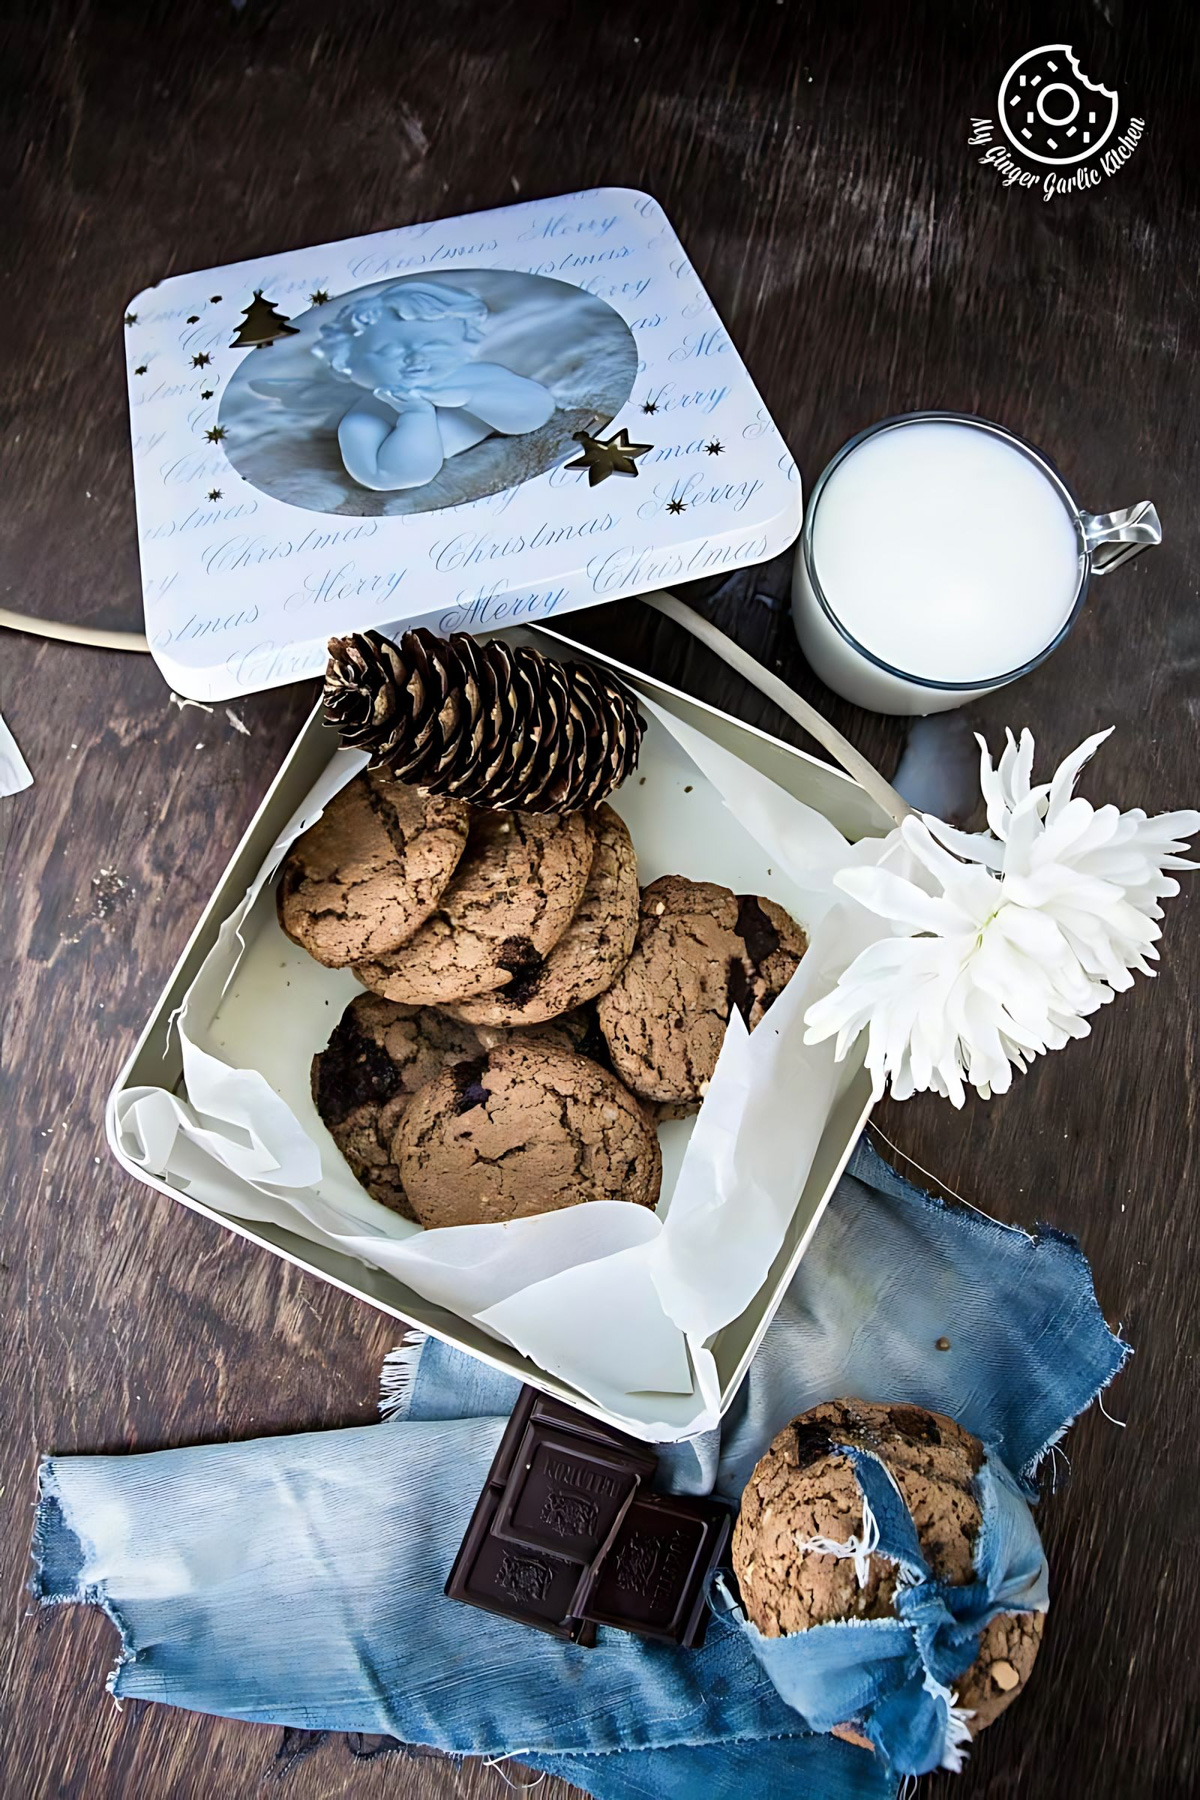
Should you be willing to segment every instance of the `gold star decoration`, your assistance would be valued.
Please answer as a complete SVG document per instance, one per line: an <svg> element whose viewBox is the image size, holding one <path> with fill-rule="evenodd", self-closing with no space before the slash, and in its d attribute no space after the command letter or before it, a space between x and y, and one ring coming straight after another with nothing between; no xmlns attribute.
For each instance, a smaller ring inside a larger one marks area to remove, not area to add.
<svg viewBox="0 0 1200 1800"><path fill-rule="evenodd" d="M135 367L134 372L135 374L140 376L146 374L148 365L143 363Z"/></svg>
<svg viewBox="0 0 1200 1800"><path fill-rule="evenodd" d="M723 453L724 447L719 440L714 439L705 444L705 450L707 454L716 456Z"/></svg>
<svg viewBox="0 0 1200 1800"><path fill-rule="evenodd" d="M674 497L667 504L666 510L670 513L678 515L687 510L687 503L679 497Z"/></svg>
<svg viewBox="0 0 1200 1800"><path fill-rule="evenodd" d="M208 429L205 434L207 441L214 443L220 442L226 438L227 432L224 426L218 425Z"/></svg>
<svg viewBox="0 0 1200 1800"><path fill-rule="evenodd" d="M124 323L126 327L130 327L137 323L138 314L128 311L124 317Z"/></svg>
<svg viewBox="0 0 1200 1800"><path fill-rule="evenodd" d="M207 499L210 501L219 501L222 497L222 492L219 488L215 488L207 492Z"/></svg>
<svg viewBox="0 0 1200 1800"><path fill-rule="evenodd" d="M206 389L201 391L200 397L205 400L211 399L213 396L213 389Z"/></svg>
<svg viewBox="0 0 1200 1800"><path fill-rule="evenodd" d="M652 415L657 413L659 409L658 402L649 397L642 405L641 411L645 414Z"/></svg>
<svg viewBox="0 0 1200 1800"><path fill-rule="evenodd" d="M596 485L613 473L636 477L638 470L635 458L650 452L652 445L631 443L626 428L620 428L609 440L601 440L584 431L573 434L575 440L583 446L582 455L564 466L569 470L588 470L589 485Z"/></svg>
<svg viewBox="0 0 1200 1800"><path fill-rule="evenodd" d="M315 306L326 304L329 299L329 295L327 291L323 289L318 289L309 294L309 299L310 305Z"/></svg>
<svg viewBox="0 0 1200 1800"><path fill-rule="evenodd" d="M207 353L200 352L195 355L191 358L191 366L198 368L206 366L211 363L211 356Z"/></svg>

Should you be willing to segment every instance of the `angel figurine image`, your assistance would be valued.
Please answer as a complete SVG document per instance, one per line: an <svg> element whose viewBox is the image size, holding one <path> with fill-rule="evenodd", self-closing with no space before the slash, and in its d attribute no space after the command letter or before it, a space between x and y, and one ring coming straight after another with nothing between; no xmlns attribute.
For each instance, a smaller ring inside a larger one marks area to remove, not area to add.
<svg viewBox="0 0 1200 1800"><path fill-rule="evenodd" d="M445 461L494 434L518 435L538 429L551 419L557 403L547 387L498 363L476 358L486 334L489 314L485 302L470 292L433 282L398 282L342 309L331 323L322 326L313 351L337 378L363 391L338 424L338 441L345 468L355 482L379 492L423 487L437 475Z"/></svg>

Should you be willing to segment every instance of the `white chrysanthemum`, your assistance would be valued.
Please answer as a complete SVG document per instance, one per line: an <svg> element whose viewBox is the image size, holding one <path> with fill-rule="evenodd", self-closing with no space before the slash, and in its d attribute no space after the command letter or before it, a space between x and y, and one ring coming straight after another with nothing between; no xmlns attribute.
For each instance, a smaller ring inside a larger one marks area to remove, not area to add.
<svg viewBox="0 0 1200 1800"><path fill-rule="evenodd" d="M1031 785L1034 741L1024 730L1018 745L1011 733L996 769L981 737L981 783L990 831L977 835L963 833L930 816L908 818L887 842L880 863L901 846L916 860L912 880L879 866L842 869L834 878L841 890L889 923L893 933L865 949L805 1015L809 1044L835 1036L838 1061L864 1030L868 1033L867 1061L877 1098L889 1082L896 1098L931 1089L962 1105L968 1084L985 1097L1008 1090L1013 1067L1024 1071L1032 1057L1088 1034L1087 1017L1133 983L1132 970L1153 975L1162 899L1178 893L1178 882L1164 871L1197 867L1178 854L1200 829L1200 813L1191 810L1149 817L1141 809L1096 808L1072 792L1080 771L1109 732L1093 735L1062 763L1049 785Z"/></svg>

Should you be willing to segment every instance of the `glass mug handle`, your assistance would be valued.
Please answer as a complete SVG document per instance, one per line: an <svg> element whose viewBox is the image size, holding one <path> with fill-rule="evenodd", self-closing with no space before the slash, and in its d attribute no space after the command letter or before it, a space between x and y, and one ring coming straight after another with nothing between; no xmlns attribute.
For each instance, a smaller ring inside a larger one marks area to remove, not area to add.
<svg viewBox="0 0 1200 1800"><path fill-rule="evenodd" d="M1162 529L1156 509L1150 502L1141 502L1132 507L1102 514L1081 513L1085 542L1091 557L1092 573L1098 576L1108 573L1146 548L1162 544Z"/></svg>

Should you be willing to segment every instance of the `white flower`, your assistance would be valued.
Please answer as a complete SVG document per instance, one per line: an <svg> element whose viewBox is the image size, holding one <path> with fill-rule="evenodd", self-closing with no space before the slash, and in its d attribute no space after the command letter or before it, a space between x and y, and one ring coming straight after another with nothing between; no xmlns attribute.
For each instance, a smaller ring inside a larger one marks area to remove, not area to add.
<svg viewBox="0 0 1200 1800"><path fill-rule="evenodd" d="M1178 854L1200 829L1200 812L1185 811L1149 817L1140 809L1097 808L1072 793L1078 774L1109 732L1096 733L1063 762L1048 785L1031 785L1034 741L1024 730L1018 745L1011 733L996 769L981 737L981 783L990 831L977 835L963 833L929 815L908 818L885 842L878 862L907 862L912 879L880 866L841 869L834 883L892 929L857 956L827 995L810 1005L805 1016L809 1044L835 1036L838 1061L865 1029L869 1035L866 1061L878 1098L888 1083L896 1099L930 1089L962 1106L968 1084L985 1097L1009 1089L1013 1066L1024 1072L1032 1057L1088 1034L1087 1017L1133 983L1132 970L1153 975L1162 899L1178 893L1178 882L1163 871L1197 867Z"/></svg>

